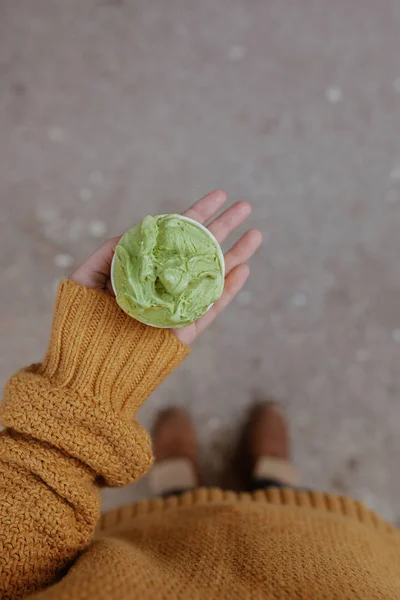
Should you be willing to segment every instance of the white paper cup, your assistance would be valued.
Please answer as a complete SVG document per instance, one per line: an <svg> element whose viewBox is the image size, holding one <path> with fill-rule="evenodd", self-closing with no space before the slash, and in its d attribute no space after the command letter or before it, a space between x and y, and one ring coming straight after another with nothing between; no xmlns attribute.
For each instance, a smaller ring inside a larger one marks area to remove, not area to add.
<svg viewBox="0 0 400 600"><path fill-rule="evenodd" d="M170 215L156 215L161 217L168 216L174 216L180 219L188 222L196 226L206 232L208 236L212 239L216 246L222 269L222 274L225 278L225 262L223 253L220 245L213 234L204 226L198 222L192 219L182 215L174 214ZM116 297L117 293L114 278L115 252L114 253L111 265L111 273L110 275L112 287ZM139 317L135 316L134 318L139 321L144 323L152 327L161 328L171 328L171 325L153 325L146 322ZM206 312L212 307L214 303L211 303Z"/></svg>

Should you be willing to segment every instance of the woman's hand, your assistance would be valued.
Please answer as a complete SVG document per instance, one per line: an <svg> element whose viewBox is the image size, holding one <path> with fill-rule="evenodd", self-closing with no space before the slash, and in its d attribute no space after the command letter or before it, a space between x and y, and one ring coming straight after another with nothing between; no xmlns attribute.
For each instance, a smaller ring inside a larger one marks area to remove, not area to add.
<svg viewBox="0 0 400 600"><path fill-rule="evenodd" d="M242 288L249 275L250 270L246 263L260 245L262 240L261 232L255 229L251 229L244 234L225 255L225 285L223 295L212 307L208 312L191 325L171 331L179 340L187 344L191 344L200 332L210 325ZM101 290L110 295L114 295L110 279L111 263L120 235L107 241L71 275L71 279L85 286ZM246 202L237 202L211 221L208 228L220 244L251 214L251 205ZM227 201L227 195L221 191L213 191L197 202L183 214L203 224L213 218Z"/></svg>

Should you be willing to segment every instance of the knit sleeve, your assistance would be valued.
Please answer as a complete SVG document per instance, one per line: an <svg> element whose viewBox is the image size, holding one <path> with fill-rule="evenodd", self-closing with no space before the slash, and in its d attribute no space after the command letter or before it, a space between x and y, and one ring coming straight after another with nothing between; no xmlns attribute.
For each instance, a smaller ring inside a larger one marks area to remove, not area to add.
<svg viewBox="0 0 400 600"><path fill-rule="evenodd" d="M34 365L15 374L8 382L0 409L0 421L6 428L0 434L0 598L21 597L56 580L90 541L99 514L101 485L122 486L145 474L152 460L149 436L134 418L139 406L190 351L169 332L142 325L122 312L111 297L65 280L59 289L49 348L42 364Z"/></svg>

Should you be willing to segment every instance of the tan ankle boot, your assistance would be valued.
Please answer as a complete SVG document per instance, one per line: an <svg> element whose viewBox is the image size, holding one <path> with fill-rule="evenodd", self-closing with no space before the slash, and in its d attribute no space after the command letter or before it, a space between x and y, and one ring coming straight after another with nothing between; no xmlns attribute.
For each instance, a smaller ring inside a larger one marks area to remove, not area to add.
<svg viewBox="0 0 400 600"><path fill-rule="evenodd" d="M291 455L290 442L287 422L281 407L277 402L270 401L254 405L250 412L246 428L245 440L252 480L270 480L290 486L296 486L299 482L299 473L291 461Z"/></svg>
<svg viewBox="0 0 400 600"><path fill-rule="evenodd" d="M149 479L151 490L154 495L166 495L170 493L179 492L199 487L203 483L198 463L198 443L196 433L190 416L184 409L172 407L165 410L158 414L152 431L153 447L155 462L149 474Z"/></svg>

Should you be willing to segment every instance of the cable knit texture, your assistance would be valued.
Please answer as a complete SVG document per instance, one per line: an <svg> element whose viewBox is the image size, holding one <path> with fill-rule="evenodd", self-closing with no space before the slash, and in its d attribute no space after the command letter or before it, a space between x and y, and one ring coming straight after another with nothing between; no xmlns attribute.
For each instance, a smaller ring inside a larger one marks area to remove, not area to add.
<svg viewBox="0 0 400 600"><path fill-rule="evenodd" d="M43 363L18 372L7 384L0 414L6 428L0 435L0 598L18 598L28 596L43 600L216 599L400 599L400 536L397 530L355 500L325 494L287 489L243 494L202 489L171 498L154 500L114 510L99 517L101 485L124 485L142 475L152 463L149 437L135 419L136 411L148 395L189 352L171 333L141 325L121 312L112 298L66 280L60 287L49 349Z"/></svg>

